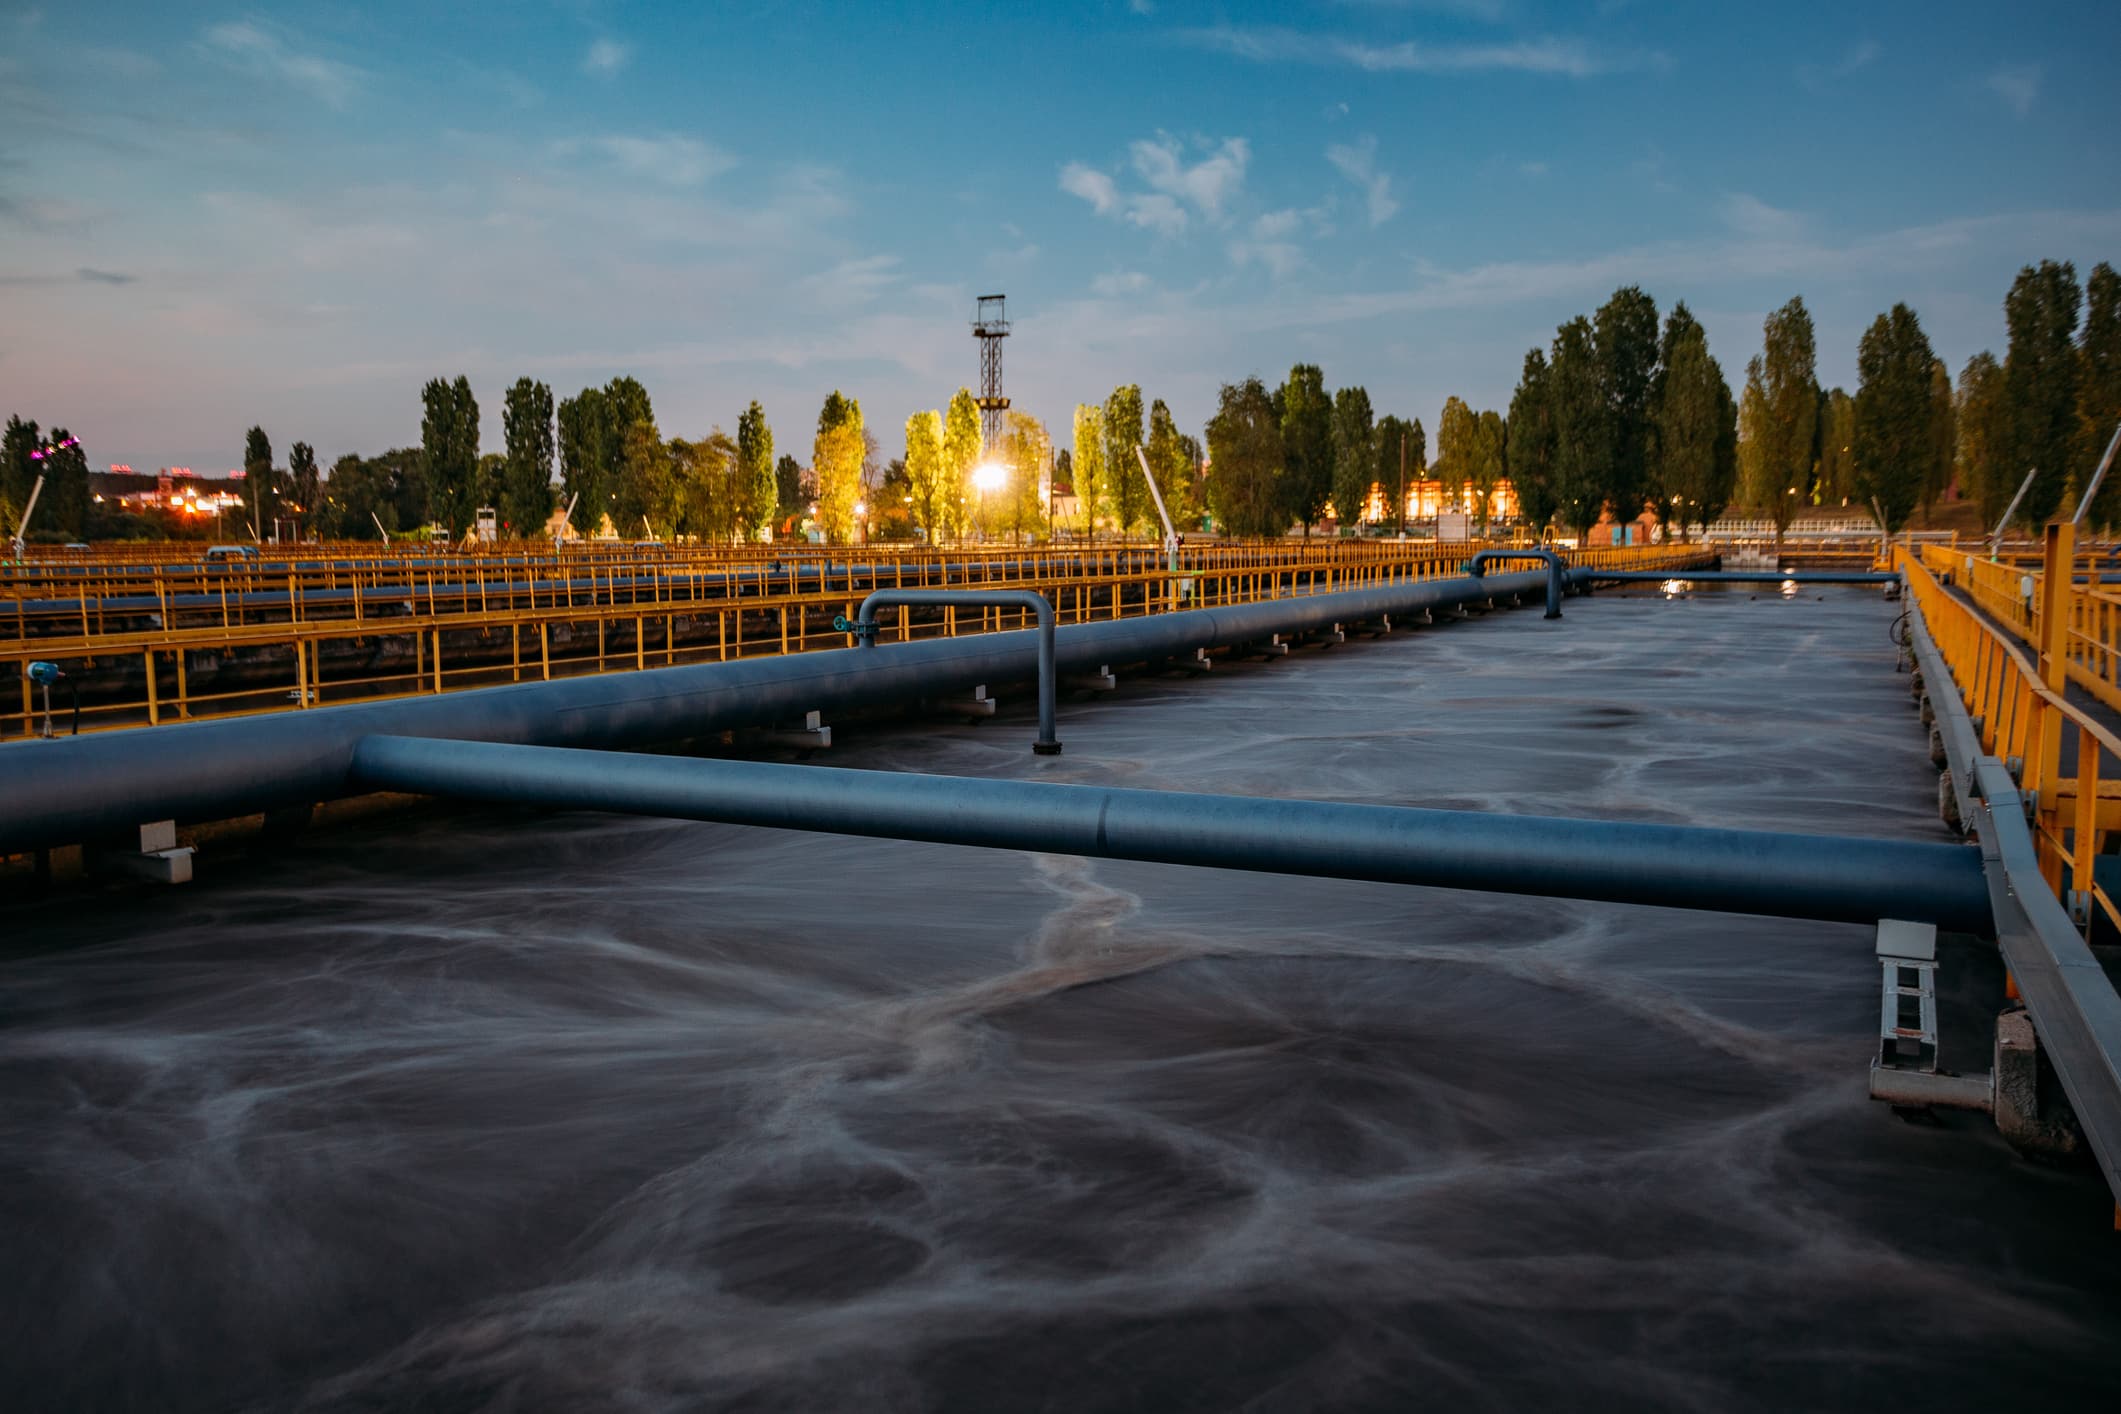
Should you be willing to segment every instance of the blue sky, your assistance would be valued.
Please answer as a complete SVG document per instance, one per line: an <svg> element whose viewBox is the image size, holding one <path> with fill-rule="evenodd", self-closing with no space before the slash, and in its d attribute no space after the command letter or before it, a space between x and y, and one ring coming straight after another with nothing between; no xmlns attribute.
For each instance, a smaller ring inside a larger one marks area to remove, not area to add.
<svg viewBox="0 0 2121 1414"><path fill-rule="evenodd" d="M835 386L858 398L888 455L901 449L904 417L974 380L973 297L1009 294L1008 392L1065 439L1072 405L1134 380L1197 431L1221 382L1306 361L1431 427L1446 396L1505 407L1525 349L1624 282L1694 307L1735 384L1768 309L1801 292L1819 323L1822 380L1852 385L1860 329L1891 302L1909 301L1952 366L2003 341L2001 298L2017 266L2043 257L2121 260L2121 110L2111 76L2121 4L1945 3L1723 5L1692 0L1328 0L1273 5L1142 0L1055 6L595 3L60 4L0 6L0 406L78 431L96 464L235 466L250 423L330 457L417 441L423 380L468 372L498 450L502 388L523 373L566 393L629 372L650 388L665 436L699 436L761 398L783 447L806 457L819 401Z"/></svg>

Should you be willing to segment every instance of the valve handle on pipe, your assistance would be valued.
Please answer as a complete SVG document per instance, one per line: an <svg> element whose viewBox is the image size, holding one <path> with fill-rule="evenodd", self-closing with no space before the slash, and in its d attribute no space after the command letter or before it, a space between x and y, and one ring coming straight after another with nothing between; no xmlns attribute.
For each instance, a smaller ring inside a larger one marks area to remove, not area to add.
<svg viewBox="0 0 2121 1414"><path fill-rule="evenodd" d="M850 620L843 614L835 615L833 626L836 631L855 635L859 639L875 639L881 625L875 621Z"/></svg>

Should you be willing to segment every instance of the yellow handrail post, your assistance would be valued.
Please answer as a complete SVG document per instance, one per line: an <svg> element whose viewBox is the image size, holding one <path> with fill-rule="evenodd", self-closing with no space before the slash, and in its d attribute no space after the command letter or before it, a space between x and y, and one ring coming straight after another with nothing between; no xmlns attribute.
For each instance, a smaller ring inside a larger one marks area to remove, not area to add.
<svg viewBox="0 0 2121 1414"><path fill-rule="evenodd" d="M2075 528L2072 523L2059 520L2046 525L2043 550L2043 579L2040 591L2039 652L2041 679L2051 691L2061 692L2065 685L2069 607L2073 580Z"/></svg>

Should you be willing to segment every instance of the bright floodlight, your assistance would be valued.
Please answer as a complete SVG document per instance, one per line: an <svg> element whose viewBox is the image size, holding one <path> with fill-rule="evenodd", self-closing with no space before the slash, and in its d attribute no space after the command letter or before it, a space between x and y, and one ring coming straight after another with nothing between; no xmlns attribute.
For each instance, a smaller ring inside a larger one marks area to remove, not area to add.
<svg viewBox="0 0 2121 1414"><path fill-rule="evenodd" d="M1006 482L1006 470L999 463L985 462L975 468L972 477L975 488L982 493L989 493L1000 490Z"/></svg>

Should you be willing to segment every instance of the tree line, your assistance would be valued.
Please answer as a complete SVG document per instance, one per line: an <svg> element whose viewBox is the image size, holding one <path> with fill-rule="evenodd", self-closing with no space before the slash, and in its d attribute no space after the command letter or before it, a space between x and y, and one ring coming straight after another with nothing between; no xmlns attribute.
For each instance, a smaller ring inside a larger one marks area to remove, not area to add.
<svg viewBox="0 0 2121 1414"><path fill-rule="evenodd" d="M1346 533L1381 499L1388 523L1403 520L1408 486L1431 478L1464 490L1484 531L1497 489L1507 480L1525 524L1578 531L1647 515L1681 538L1739 506L1785 530L1802 505L1872 508L1894 530L1956 483L1991 524L2025 483L2017 520L2036 527L2085 485L2121 415L2121 276L2102 261L2080 287L2072 264L2047 261L2020 270L2005 299L2006 354L1975 353L1954 381L1907 304L1878 315L1859 340L1855 393L1818 384L1813 318L1799 296L1769 314L1736 396L1683 301L1661 318L1650 294L1628 285L1527 353L1506 413L1448 398L1437 423L1433 465L1422 419L1377 414L1364 386L1329 389L1317 364L1298 364L1271 390L1257 377L1222 386L1203 442L1181 431L1165 403L1130 383L1074 410L1071 447L1056 450L1039 420L1011 411L998 446L983 446L980 411L968 388L906 422L904 455L883 466L858 401L834 389L821 405L806 466L782 451L757 400L738 416L736 434L664 439L646 388L625 375L556 402L547 384L521 377L504 393L502 451L481 454L479 408L466 376L424 386L421 445L339 458L324 476L309 443L293 442L283 469L262 426L246 432L243 455L249 515L259 534L290 518L308 535L359 539L433 524L458 539L490 505L509 539L543 535L563 506L575 533L749 541L808 516L825 539L1035 535L1045 528L1130 535L1157 529L1136 447L1142 448L1177 527L1213 523L1234 536L1310 533L1332 510ZM74 539L98 526L79 438L11 416L0 444L0 532L13 530L41 473L37 530ZM2121 476L2104 486L2089 516L2101 528L2121 523ZM1046 485L1073 493L1071 523L1054 525Z"/></svg>

